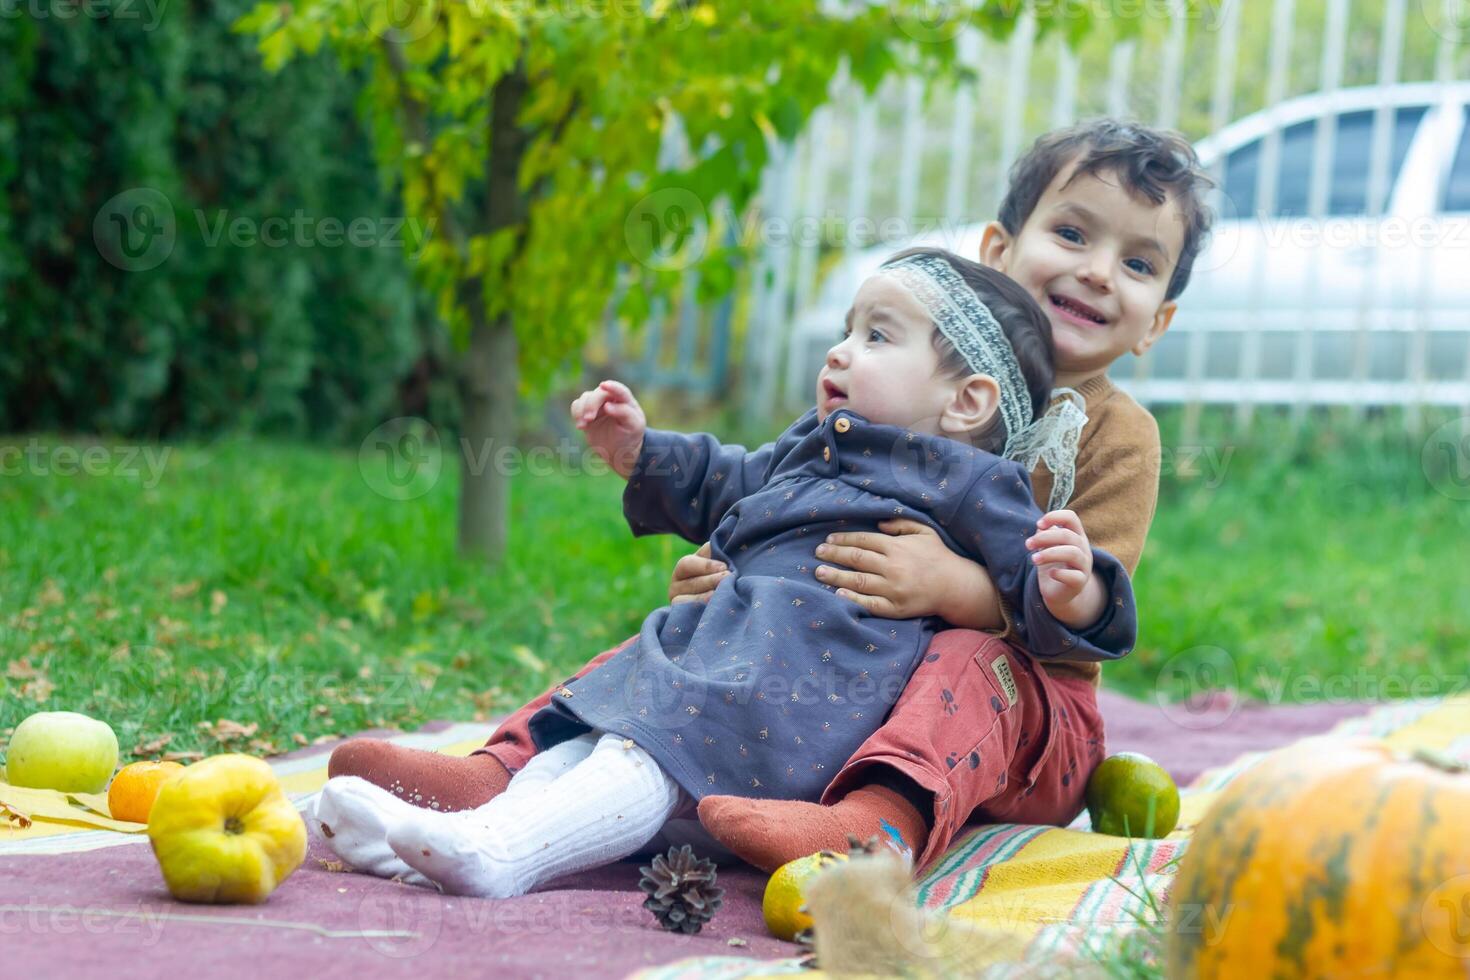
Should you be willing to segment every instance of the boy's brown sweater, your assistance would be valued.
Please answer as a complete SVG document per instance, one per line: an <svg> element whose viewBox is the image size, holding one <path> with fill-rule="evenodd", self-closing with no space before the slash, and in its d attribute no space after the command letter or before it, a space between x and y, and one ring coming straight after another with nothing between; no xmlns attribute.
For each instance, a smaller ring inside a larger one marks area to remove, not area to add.
<svg viewBox="0 0 1470 980"><path fill-rule="evenodd" d="M1156 421L1150 413L1102 374L1075 387L1084 399L1087 422L1080 435L1076 460L1074 494L1067 507L1078 515L1091 544L1116 556L1131 576L1135 572L1156 507L1160 467L1161 445ZM1100 664L1038 659L1049 673L1084 677L1100 685ZM1031 475L1035 499L1044 512L1047 508L1054 478L1042 463ZM1005 627L1002 637L1015 643L1014 619L1007 603L1001 602Z"/></svg>

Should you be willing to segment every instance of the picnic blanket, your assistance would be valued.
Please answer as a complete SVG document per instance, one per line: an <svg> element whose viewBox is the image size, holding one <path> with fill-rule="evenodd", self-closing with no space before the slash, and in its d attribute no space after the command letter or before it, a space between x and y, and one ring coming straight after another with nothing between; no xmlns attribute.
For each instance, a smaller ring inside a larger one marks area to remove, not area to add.
<svg viewBox="0 0 1470 980"><path fill-rule="evenodd" d="M796 972L798 948L765 935L758 906L765 878L752 868L721 868L727 904L700 936L662 934L640 906L636 867L628 861L564 880L529 896L504 902L449 897L365 876L326 872L321 861L334 857L314 837L303 869L260 907L208 907L177 904L165 892L141 826L110 821L101 796L20 793L0 783L0 801L30 815L29 827L0 819L0 926L26 925L5 934L16 973L61 969L69 975L105 967L114 978L188 968L222 978L308 968L317 976L387 976L490 971L505 976L748 977ZM926 906L1010 932L1015 941L1000 958L1022 963L1044 960L1132 924L1143 882L1162 895L1191 829L1222 786L1260 757L1250 750L1227 766L1203 772L1185 792L1181 827L1168 840L1133 843L1086 833L1085 817L1068 829L1007 825L976 827L919 882L919 900ZM1405 748L1428 747L1470 759L1470 699L1369 706L1244 707L1203 731L1185 732L1152 706L1108 694L1109 748L1149 750L1181 780L1202 770L1200 759L1230 760L1244 746L1267 748L1327 730L1377 735ZM326 780L327 745L269 760L294 804L303 811ZM463 755L482 744L495 724L436 723L416 733L390 735L399 744ZM1209 746L1212 750L1188 757L1187 746Z"/></svg>
<svg viewBox="0 0 1470 980"><path fill-rule="evenodd" d="M1067 828L1008 825L984 826L963 837L917 884L918 903L1011 938L997 943L973 962L977 974L991 979L1031 975L1031 968L1064 957L1099 952L1148 915L1147 894L1162 903L1195 827L1225 787L1264 756L1265 752L1247 752L1230 764L1204 772L1182 792L1179 827L1165 839L1131 841L1092 833L1086 812ZM1400 750L1431 748L1470 764L1470 695L1434 701L1385 705L1334 726L1333 734L1380 737ZM767 962L746 957L705 957L638 972L635 980L729 980L799 973L815 978L821 972L801 969L799 957Z"/></svg>
<svg viewBox="0 0 1470 980"><path fill-rule="evenodd" d="M0 779L0 857L21 854L52 854L71 853L133 843L145 838L146 825L110 819L104 794L67 793L14 787ZM323 749L295 752L268 760L286 792L299 811L303 812L327 780L328 746ZM497 725L493 723L436 724L420 732L393 736L391 740L406 746L435 750L454 755L466 755L484 744ZM5 809L22 818L6 820Z"/></svg>

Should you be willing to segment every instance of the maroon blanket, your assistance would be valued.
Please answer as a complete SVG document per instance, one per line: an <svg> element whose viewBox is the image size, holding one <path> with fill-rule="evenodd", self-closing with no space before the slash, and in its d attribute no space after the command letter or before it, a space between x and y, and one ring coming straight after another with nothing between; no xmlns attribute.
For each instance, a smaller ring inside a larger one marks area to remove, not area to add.
<svg viewBox="0 0 1470 980"><path fill-rule="evenodd" d="M327 872L319 860L334 857L314 839L305 865L262 907L210 907L183 905L169 899L147 844L136 843L71 855L0 858L0 938L10 976L207 977L212 979L273 977L349 978L408 977L621 977L636 969L698 955L792 956L797 948L767 936L759 912L764 876L750 868L721 869L726 905L698 937L665 934L641 906L636 862L627 862L564 880L540 893L508 901L443 897L426 890L358 875ZM1270 748L1331 728L1337 721L1367 711L1368 704L1273 707L1226 705L1188 716L1106 693L1101 698L1110 752L1133 750L1151 754L1185 784L1206 768L1227 763L1244 751Z"/></svg>

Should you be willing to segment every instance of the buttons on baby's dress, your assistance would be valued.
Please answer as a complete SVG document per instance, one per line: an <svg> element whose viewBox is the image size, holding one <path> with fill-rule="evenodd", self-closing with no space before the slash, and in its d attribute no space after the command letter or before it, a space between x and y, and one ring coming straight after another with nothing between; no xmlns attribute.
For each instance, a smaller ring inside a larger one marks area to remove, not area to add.
<svg viewBox="0 0 1470 980"><path fill-rule="evenodd" d="M852 430L854 424L851 418L844 416L840 416L832 420L832 428L837 434L842 435L847 433ZM822 455L824 462L831 463L833 458L832 448L826 445L823 449Z"/></svg>

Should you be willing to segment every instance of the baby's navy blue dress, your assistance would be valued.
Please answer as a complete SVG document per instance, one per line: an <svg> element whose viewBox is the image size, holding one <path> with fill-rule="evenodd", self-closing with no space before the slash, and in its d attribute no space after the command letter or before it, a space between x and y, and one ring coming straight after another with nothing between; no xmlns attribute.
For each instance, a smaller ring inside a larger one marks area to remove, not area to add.
<svg viewBox="0 0 1470 980"><path fill-rule="evenodd" d="M1100 661L1122 657L1136 641L1136 616L1129 576L1113 556L1094 548L1094 566L1109 588L1109 606L1098 624L1079 634L1052 618L1042 602L1035 568L1024 544L1041 515L1022 466L954 440L872 423L852 411L837 410L820 424L812 408L774 442L749 453L711 438L650 429L624 493L624 512L634 534L677 533L692 542L710 541L712 554L734 573L721 581L709 602L663 606L644 619L638 639L595 669L563 686L529 723L540 750L593 729L624 735L645 750L695 799L715 794L814 801L863 740L880 727L942 620L878 618L816 578L814 548L831 532L876 531L879 521L905 516L935 528L946 545L986 566L1001 596L1010 604L1025 647L1034 657Z"/></svg>

